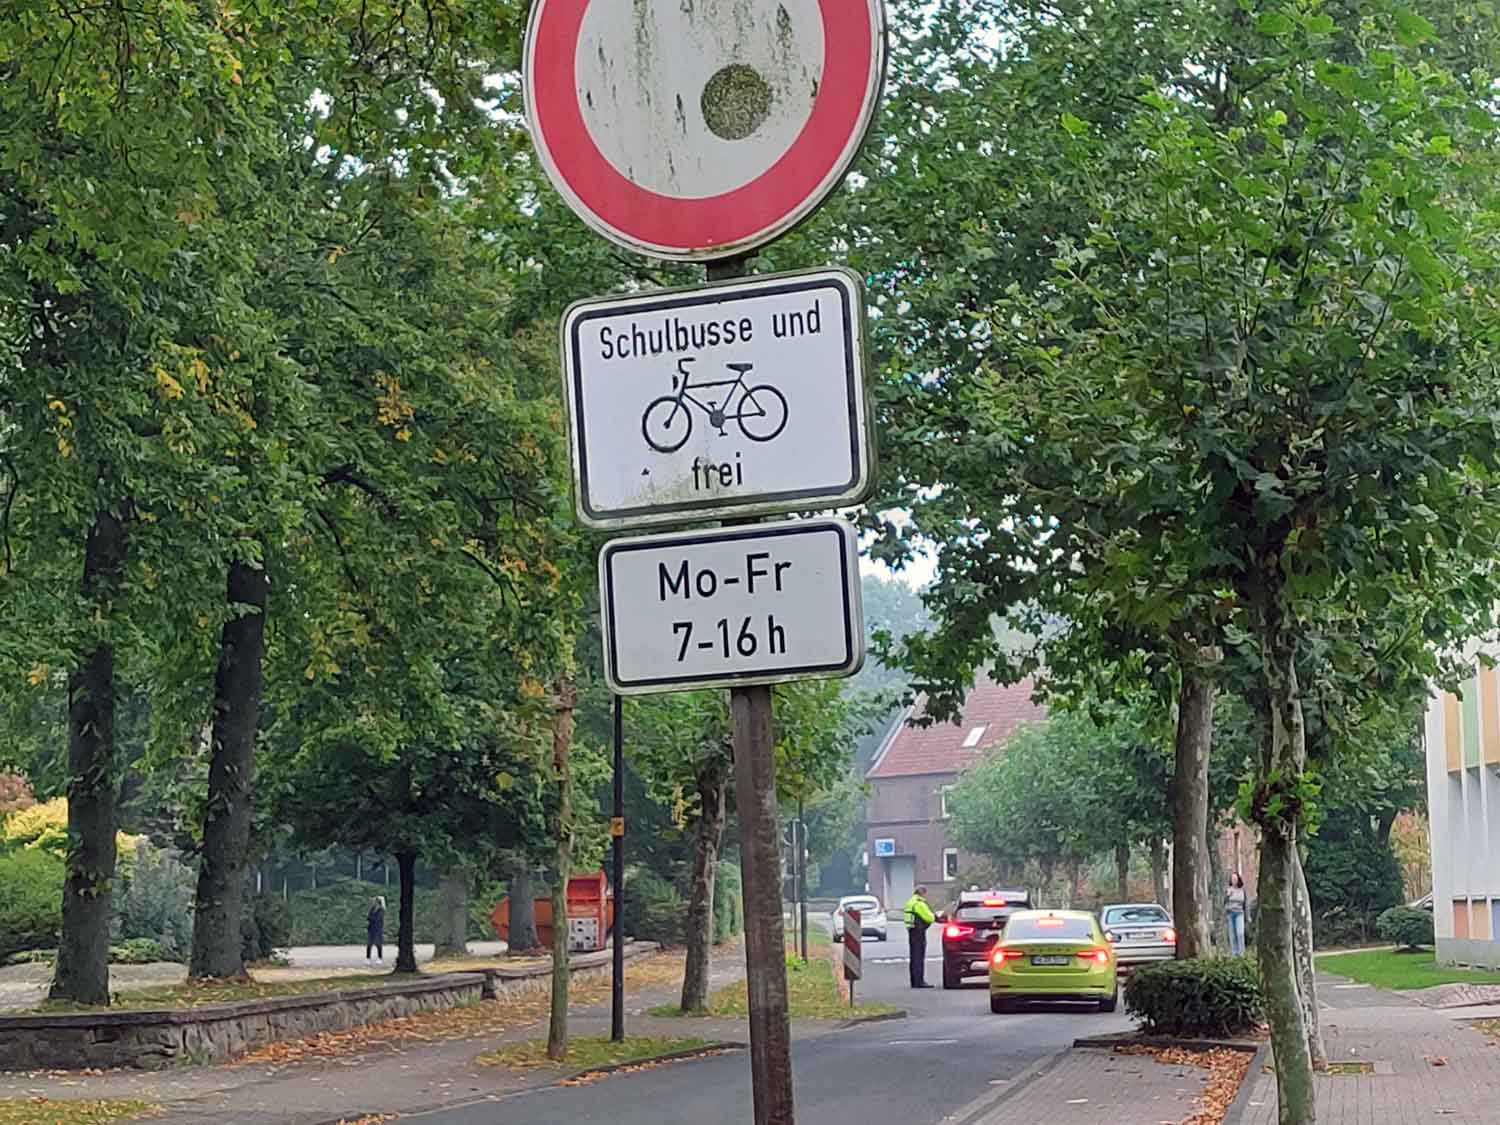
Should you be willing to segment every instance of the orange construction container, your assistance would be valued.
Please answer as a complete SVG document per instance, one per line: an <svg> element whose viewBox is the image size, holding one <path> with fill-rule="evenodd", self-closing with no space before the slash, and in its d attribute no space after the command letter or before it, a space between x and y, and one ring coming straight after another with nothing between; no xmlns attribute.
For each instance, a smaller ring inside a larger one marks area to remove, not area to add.
<svg viewBox="0 0 1500 1125"><path fill-rule="evenodd" d="M569 879L567 891L568 948L573 952L592 952L604 948L614 918L614 897L605 872L601 870L593 873L576 875ZM543 947L550 948L552 940L552 899L548 896L536 898L533 905L538 941ZM510 902L508 896L497 903L491 913L492 928L501 940L509 942Z"/></svg>

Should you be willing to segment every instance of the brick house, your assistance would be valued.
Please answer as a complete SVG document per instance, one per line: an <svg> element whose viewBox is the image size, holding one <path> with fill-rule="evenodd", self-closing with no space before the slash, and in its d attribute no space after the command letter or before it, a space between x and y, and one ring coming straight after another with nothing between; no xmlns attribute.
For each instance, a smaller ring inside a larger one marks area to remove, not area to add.
<svg viewBox="0 0 1500 1125"><path fill-rule="evenodd" d="M871 789L867 812L868 889L890 910L898 910L917 885L929 885L933 901L945 902L971 858L957 848L949 833L946 795L963 771L1023 723L1044 720L1045 709L1032 701L1032 680L1008 686L981 680L967 696L959 722L916 727L910 721L922 715L926 697L920 697L891 728L864 777Z"/></svg>

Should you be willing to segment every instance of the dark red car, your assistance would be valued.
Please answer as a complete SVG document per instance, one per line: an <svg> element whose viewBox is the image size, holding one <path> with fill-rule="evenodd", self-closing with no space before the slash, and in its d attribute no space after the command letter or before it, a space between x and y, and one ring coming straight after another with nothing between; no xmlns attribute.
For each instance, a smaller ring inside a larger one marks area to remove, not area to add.
<svg viewBox="0 0 1500 1125"><path fill-rule="evenodd" d="M941 935L943 955L943 988L960 989L966 977L988 977L990 952L1013 912L1032 908L1029 893L1022 888L963 892L951 911L940 917L938 929Z"/></svg>

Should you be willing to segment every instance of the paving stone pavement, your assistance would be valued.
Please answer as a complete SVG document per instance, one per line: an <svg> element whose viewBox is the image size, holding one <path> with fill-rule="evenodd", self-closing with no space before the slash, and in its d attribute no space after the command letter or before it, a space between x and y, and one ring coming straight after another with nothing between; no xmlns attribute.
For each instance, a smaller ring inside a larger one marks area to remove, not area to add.
<svg viewBox="0 0 1500 1125"><path fill-rule="evenodd" d="M991 1106L974 1108L944 1120L949 1125L1016 1125L1025 1122L1067 1125L1175 1125L1193 1114L1195 1098L1204 1090L1210 1071L1190 1065L1165 1064L1150 1056L1117 1054L1106 1048L1074 1048L1035 1075L1021 1080L1024 1084L1013 1094L998 1092Z"/></svg>
<svg viewBox="0 0 1500 1125"><path fill-rule="evenodd" d="M1491 1125L1500 1120L1500 1046L1471 1026L1451 1019L1453 1013L1430 1010L1390 993L1367 994L1360 990L1335 991L1320 982L1320 997L1334 1005L1323 1010L1325 1044L1330 1062L1367 1062L1374 1066L1374 1074L1318 1074L1315 1084L1318 1125L1430 1125L1434 1122L1451 1122L1455 1125ZM1250 1076L1252 1084L1241 1116L1225 1125L1275 1125L1278 1116L1274 1076L1264 1072Z"/></svg>

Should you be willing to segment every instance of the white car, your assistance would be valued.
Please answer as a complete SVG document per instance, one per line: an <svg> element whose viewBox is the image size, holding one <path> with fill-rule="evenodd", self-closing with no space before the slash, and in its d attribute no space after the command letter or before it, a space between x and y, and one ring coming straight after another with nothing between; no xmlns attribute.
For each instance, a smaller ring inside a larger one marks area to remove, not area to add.
<svg viewBox="0 0 1500 1125"><path fill-rule="evenodd" d="M883 942L887 939L887 918L878 900L873 895L853 895L841 898L832 916L832 935L835 940L839 939L844 931L844 916L846 908L852 908L860 912L862 936L872 936Z"/></svg>
<svg viewBox="0 0 1500 1125"><path fill-rule="evenodd" d="M1099 917L1106 936L1116 951L1117 963L1123 967L1176 958L1176 935L1171 916L1165 908L1155 903L1107 904L1101 908Z"/></svg>

